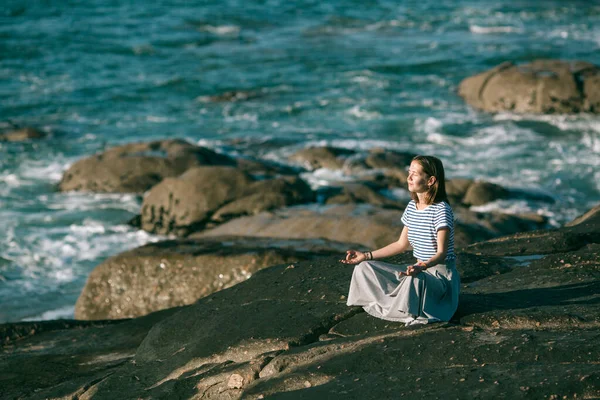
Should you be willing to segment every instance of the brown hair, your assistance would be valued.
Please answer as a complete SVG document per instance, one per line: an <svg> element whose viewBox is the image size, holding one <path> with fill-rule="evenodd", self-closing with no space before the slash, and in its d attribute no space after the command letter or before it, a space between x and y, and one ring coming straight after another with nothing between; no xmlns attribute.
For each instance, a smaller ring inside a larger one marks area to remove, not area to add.
<svg viewBox="0 0 600 400"><path fill-rule="evenodd" d="M424 156L418 155L411 160L420 164L425 174L429 177L433 176L437 179L434 184L430 186L425 197L427 205L444 201L448 202L445 184L445 177L444 168L442 162L439 158L432 156ZM410 193L412 199L417 203L419 202L417 194L413 192Z"/></svg>

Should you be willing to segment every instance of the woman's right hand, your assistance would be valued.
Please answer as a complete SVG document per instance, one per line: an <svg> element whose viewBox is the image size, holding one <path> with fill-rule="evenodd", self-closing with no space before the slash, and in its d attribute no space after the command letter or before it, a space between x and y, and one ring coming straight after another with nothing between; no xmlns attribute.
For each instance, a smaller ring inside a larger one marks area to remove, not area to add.
<svg viewBox="0 0 600 400"><path fill-rule="evenodd" d="M366 260L366 256L363 252L355 250L347 250L346 253L345 259L339 261L345 264L357 264L365 260Z"/></svg>

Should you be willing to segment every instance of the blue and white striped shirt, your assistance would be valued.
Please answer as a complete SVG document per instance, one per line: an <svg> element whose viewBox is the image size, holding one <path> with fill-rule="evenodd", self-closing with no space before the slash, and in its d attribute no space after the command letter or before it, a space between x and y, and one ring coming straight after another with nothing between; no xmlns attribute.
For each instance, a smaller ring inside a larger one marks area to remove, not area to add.
<svg viewBox="0 0 600 400"><path fill-rule="evenodd" d="M454 251L454 215L452 209L448 203L444 201L432 204L422 210L417 210L415 201L411 200L407 206L401 219L403 224L408 228L408 239L413 249L413 254L415 258L422 261L426 261L435 255L437 251L437 231L444 227L449 227L449 241L446 256L446 262L456 258Z"/></svg>

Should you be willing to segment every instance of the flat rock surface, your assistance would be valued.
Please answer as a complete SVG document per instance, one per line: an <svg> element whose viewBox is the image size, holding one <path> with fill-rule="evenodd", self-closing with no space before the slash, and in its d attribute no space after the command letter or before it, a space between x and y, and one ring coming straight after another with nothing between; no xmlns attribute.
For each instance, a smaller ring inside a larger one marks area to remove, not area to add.
<svg viewBox="0 0 600 400"><path fill-rule="evenodd" d="M460 253L458 266L463 279L463 290L458 312L451 322L411 327L372 318L358 308L344 305L353 267L339 263L334 256L258 270L251 279L208 296L187 307L103 327L93 326L39 332L3 345L0 360L2 398L47 398L112 399L116 398L243 399L279 398L288 399L470 398L551 399L600 397L600 311L600 244L582 243L527 259L510 257L492 246L492 254ZM584 224L543 233L550 236L599 232ZM399 263L410 261L410 254L400 255L390 260ZM523 246L533 255L539 244L535 241ZM109 328L101 342L94 338L98 331ZM29 375L17 363L28 363Z"/></svg>
<svg viewBox="0 0 600 400"><path fill-rule="evenodd" d="M95 268L89 276L75 307L75 318L84 320L117 319L136 317L167 308L189 304L202 297L250 278L256 271L272 265L295 262L343 252L348 245L322 240L277 240L258 238L228 237L211 237L213 238L172 240L153 243L113 256Z"/></svg>

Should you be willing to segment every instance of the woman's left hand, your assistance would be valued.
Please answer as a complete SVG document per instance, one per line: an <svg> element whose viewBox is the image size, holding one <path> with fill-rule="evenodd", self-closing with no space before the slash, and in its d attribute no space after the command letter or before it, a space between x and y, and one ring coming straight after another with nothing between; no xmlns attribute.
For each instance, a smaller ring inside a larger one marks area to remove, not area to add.
<svg viewBox="0 0 600 400"><path fill-rule="evenodd" d="M416 265L409 265L406 270L406 272L402 272L399 274L409 276L413 276L413 277L424 271L426 269L424 266Z"/></svg>

